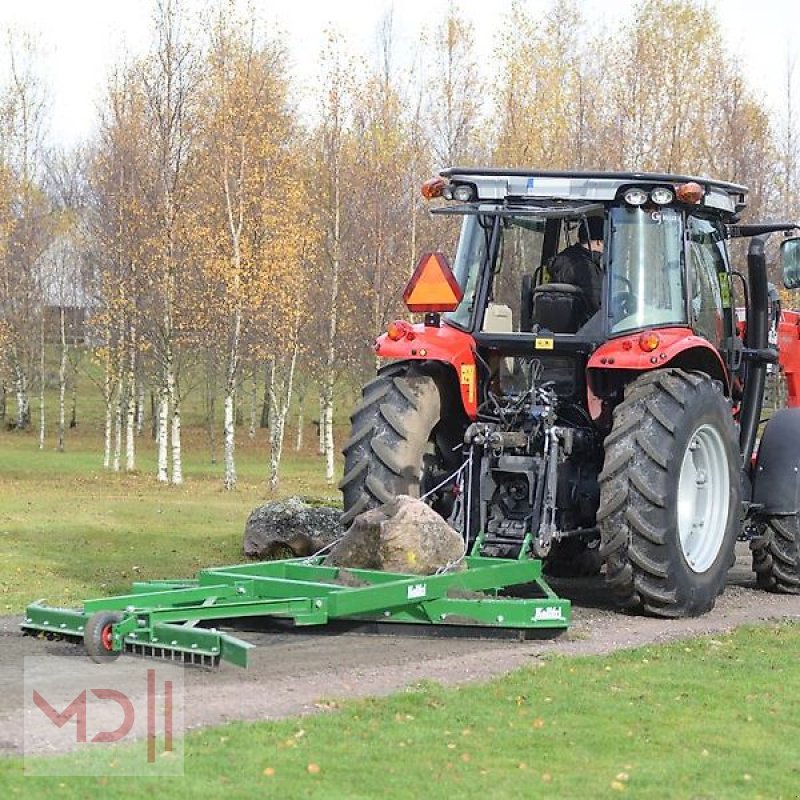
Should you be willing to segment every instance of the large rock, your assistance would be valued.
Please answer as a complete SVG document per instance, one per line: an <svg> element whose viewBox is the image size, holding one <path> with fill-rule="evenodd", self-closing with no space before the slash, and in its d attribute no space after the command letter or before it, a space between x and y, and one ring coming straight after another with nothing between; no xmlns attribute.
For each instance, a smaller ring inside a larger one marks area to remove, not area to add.
<svg viewBox="0 0 800 800"><path fill-rule="evenodd" d="M311 505L299 497L291 497L284 500L269 502L253 510L246 522L243 547L246 556L266 560L309 556L328 544L343 534L339 522L342 513L335 508Z"/></svg>
<svg viewBox="0 0 800 800"><path fill-rule="evenodd" d="M464 552L463 538L425 503L411 496L401 495L381 506L365 512L356 517L341 541L333 548L325 561L326 565L424 575L434 574L440 568L459 562Z"/></svg>

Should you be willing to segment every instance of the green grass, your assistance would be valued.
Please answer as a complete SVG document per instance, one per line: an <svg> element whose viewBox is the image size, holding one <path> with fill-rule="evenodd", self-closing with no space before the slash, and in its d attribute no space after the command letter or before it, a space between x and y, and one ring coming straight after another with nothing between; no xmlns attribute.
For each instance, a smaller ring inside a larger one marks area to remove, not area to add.
<svg viewBox="0 0 800 800"><path fill-rule="evenodd" d="M230 797L323 798L606 798L626 796L638 798L795 798L800 784L800 763L797 759L796 724L800 710L800 675L795 662L800 643L800 626L787 624L742 629L730 635L589 658L556 658L490 683L453 689L427 684L389 698L349 703L334 712L309 718L263 723L239 723L189 734L185 741L185 778L23 778L21 759L0 761L0 781L5 787L4 796L47 797L192 797L214 795ZM122 764L130 750L116 749L102 757Z"/></svg>
<svg viewBox="0 0 800 800"><path fill-rule="evenodd" d="M201 432L188 430L185 440L185 484L179 487L160 485L155 479L155 451L148 436L137 440L139 473L128 475L102 470L102 440L91 434L71 435L65 454L37 448L36 435L0 432L0 613L18 612L34 599L45 598L53 604L76 604L84 598L127 591L132 580L192 576L198 568L242 561L242 536L247 515L259 504L274 497L267 488L268 451L263 430L254 443L242 436L237 448L238 489L224 491L221 464L210 465ZM276 496L299 494L339 501L337 490L325 484L323 460L309 450L299 454L287 449Z"/></svg>

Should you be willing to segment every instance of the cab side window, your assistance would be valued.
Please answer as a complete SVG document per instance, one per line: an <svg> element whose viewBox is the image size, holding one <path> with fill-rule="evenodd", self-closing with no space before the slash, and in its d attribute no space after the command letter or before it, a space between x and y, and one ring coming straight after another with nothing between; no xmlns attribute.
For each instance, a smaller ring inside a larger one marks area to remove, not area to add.
<svg viewBox="0 0 800 800"><path fill-rule="evenodd" d="M529 218L511 218L503 221L501 244L494 270L491 288L481 330L497 333L520 332L523 313L521 300L523 281L526 276L535 276L540 281L544 232L544 220Z"/></svg>
<svg viewBox="0 0 800 800"><path fill-rule="evenodd" d="M722 246L722 235L716 226L710 221L695 217L689 217L687 221L687 234L686 253L689 282L691 288L690 305L694 330L718 348L722 346L726 337L726 319L730 314L730 298L729 281Z"/></svg>

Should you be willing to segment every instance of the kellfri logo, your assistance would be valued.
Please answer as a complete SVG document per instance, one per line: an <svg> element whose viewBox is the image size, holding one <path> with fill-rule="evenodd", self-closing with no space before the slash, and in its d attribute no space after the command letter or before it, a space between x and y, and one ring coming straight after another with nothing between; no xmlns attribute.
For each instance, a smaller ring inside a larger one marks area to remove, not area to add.
<svg viewBox="0 0 800 800"><path fill-rule="evenodd" d="M134 659L99 666L81 658L70 657L57 659L25 658L25 771L29 774L41 774L42 760L34 757L40 753L68 752L77 754L69 769L57 773L47 768L47 774L136 774L153 775L182 773L182 739L179 735L183 725L183 669L170 664L154 666ZM131 745L124 750L124 757L106 758L109 744ZM55 664L67 666L62 671Z"/></svg>

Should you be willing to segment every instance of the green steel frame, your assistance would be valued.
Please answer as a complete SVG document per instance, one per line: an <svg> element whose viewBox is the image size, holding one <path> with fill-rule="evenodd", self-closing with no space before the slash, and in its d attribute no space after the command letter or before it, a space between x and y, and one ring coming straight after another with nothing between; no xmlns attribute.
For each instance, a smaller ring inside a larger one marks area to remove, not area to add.
<svg viewBox="0 0 800 800"><path fill-rule="evenodd" d="M249 617L273 617L291 620L298 626L324 625L332 620L351 620L495 629L565 629L570 622L570 601L558 598L542 577L541 561L486 558L473 555L465 558L466 569L425 576L323 566L323 557L252 563L201 570L194 580L133 583L131 594L85 601L81 610L48 607L39 602L28 605L22 627L25 633L83 641L95 613L118 612L121 618L111 627L111 648L113 656L125 651L210 666L224 660L246 668L252 644L203 624ZM539 598L501 597L503 588L529 583L538 588Z"/></svg>

